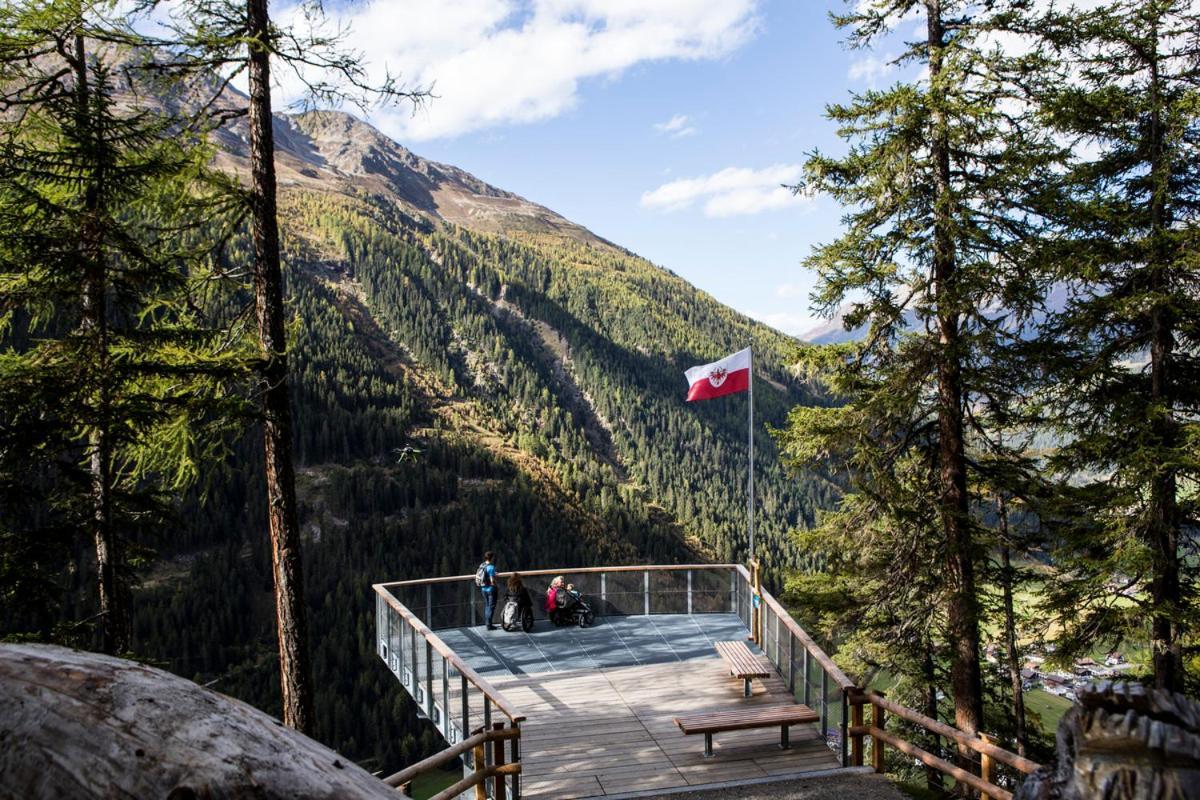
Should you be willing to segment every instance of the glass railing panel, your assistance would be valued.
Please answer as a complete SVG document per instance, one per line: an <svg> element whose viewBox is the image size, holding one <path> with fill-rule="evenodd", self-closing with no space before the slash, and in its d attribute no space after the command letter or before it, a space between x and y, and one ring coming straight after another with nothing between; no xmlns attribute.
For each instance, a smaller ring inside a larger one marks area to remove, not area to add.
<svg viewBox="0 0 1200 800"><path fill-rule="evenodd" d="M691 571L691 613L730 613L732 605L731 575L736 574L730 569L701 569Z"/></svg>
<svg viewBox="0 0 1200 800"><path fill-rule="evenodd" d="M643 573L648 578L649 596L649 611L653 614L689 614L689 570L656 570Z"/></svg>
<svg viewBox="0 0 1200 800"><path fill-rule="evenodd" d="M619 616L645 614L646 587L645 573L640 571L605 572L606 586L606 607L609 615Z"/></svg>

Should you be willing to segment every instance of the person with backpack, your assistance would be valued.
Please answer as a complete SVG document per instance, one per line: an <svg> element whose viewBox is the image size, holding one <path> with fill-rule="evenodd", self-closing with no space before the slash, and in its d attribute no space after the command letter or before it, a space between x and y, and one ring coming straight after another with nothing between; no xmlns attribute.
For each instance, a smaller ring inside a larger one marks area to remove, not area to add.
<svg viewBox="0 0 1200 800"><path fill-rule="evenodd" d="M486 621L486 627L487 631L496 630L493 621L496 604L497 590L495 584L496 569L493 562L494 556L493 551L486 551L484 555L484 560L477 569L475 577L475 582L482 592L485 607L484 614Z"/></svg>

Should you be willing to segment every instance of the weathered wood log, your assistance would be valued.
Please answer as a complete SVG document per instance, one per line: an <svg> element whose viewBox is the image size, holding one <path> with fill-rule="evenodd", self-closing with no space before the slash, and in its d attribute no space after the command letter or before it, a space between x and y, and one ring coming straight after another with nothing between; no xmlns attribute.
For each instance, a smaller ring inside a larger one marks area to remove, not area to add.
<svg viewBox="0 0 1200 800"><path fill-rule="evenodd" d="M48 645L0 644L0 799L71 798L167 798L171 800L310 798L397 798L396 792L345 758L248 705L161 670L125 660Z"/></svg>
<svg viewBox="0 0 1200 800"><path fill-rule="evenodd" d="M1056 736L1057 764L1047 765L1028 777L1015 796L1017 800L1083 800L1090 797L1111 800L1200 800L1200 704L1180 694L1148 689L1138 684L1101 682L1081 690L1078 703L1063 716Z"/></svg>

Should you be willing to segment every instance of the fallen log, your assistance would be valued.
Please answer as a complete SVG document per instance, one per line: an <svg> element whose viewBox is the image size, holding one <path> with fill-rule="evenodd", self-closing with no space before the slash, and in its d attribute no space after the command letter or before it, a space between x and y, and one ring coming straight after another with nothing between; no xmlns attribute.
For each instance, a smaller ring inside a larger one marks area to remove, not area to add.
<svg viewBox="0 0 1200 800"><path fill-rule="evenodd" d="M122 659L50 645L0 644L0 798L167 798L171 800L319 798L397 798L397 792L345 758L248 705L164 671Z"/></svg>

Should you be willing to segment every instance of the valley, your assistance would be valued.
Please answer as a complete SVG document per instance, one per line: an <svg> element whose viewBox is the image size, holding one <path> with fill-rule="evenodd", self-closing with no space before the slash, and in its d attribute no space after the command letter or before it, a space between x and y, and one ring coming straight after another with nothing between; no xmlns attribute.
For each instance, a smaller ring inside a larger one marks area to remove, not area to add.
<svg viewBox="0 0 1200 800"><path fill-rule="evenodd" d="M542 208L442 165L425 162L349 116L324 112L279 119L282 225L295 344L293 365L302 528L306 533L306 589L317 648L318 738L372 769L390 769L426 753L433 745L401 692L372 656L369 585L376 580L471 572L484 549L494 548L503 564L526 568L614 563L744 559L745 401L686 405L683 369L754 341L758 371L757 413L764 424L781 424L790 405L819 400L785 370L791 339L725 308L684 281ZM260 486L254 476L255 433L237 446L237 459L213 477L207 499L187 507L182 536L154 543L159 555L179 567L154 573L139 592L135 624L137 647L174 670L268 709L273 705L272 625ZM760 539L771 576L805 563L787 535L835 497L837 489L818 477L787 477L768 435L755 440ZM234 146L221 156L229 170L244 167Z"/></svg>

